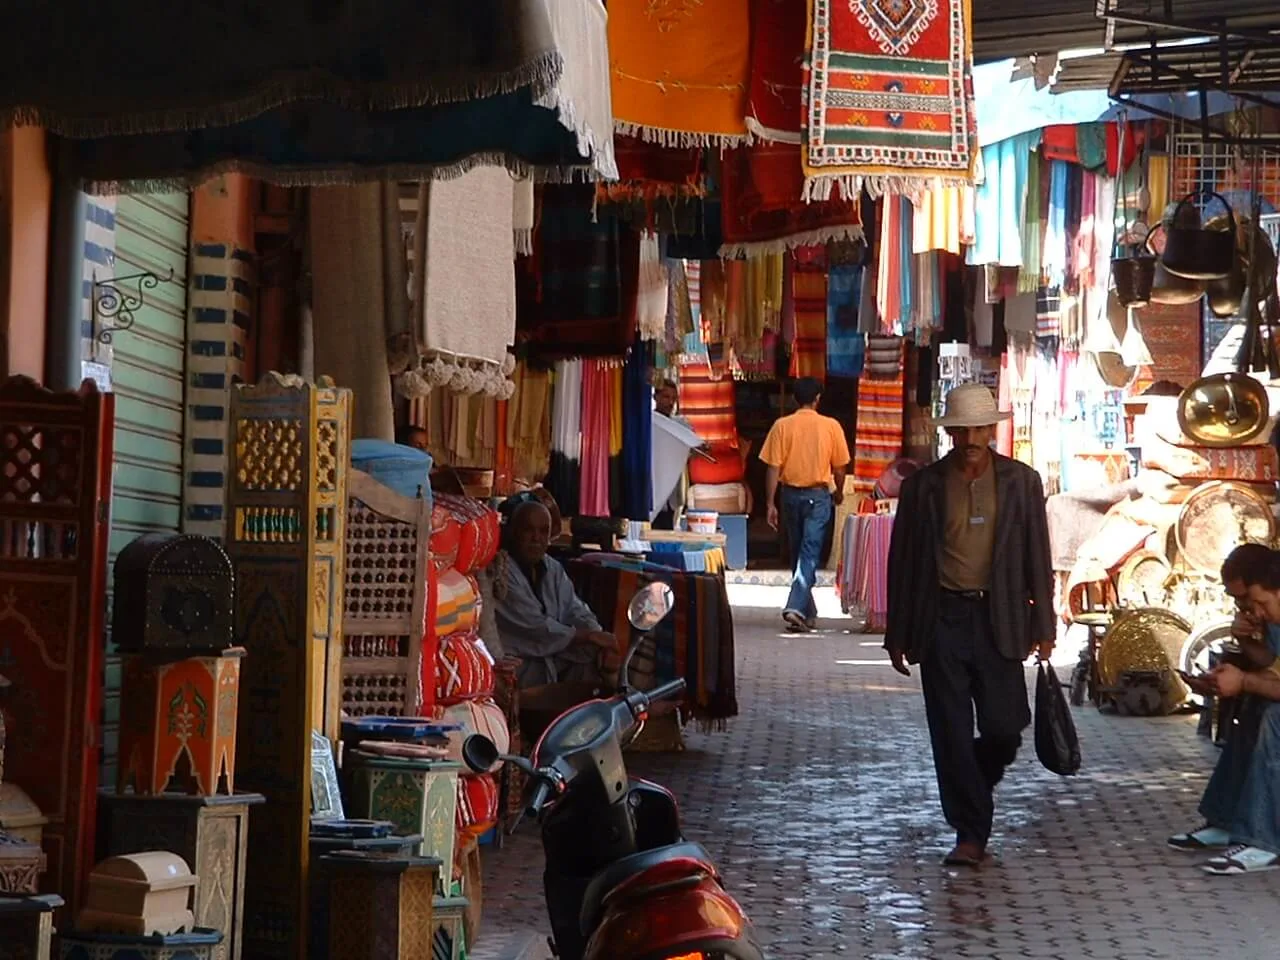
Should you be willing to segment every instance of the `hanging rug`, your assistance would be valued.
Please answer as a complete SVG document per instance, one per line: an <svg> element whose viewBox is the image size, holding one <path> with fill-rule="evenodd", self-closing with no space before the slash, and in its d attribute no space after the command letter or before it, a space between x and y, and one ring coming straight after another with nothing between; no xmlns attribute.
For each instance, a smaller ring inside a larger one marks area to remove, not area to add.
<svg viewBox="0 0 1280 960"><path fill-rule="evenodd" d="M976 142L976 122L972 89L970 0L808 0L810 13L807 46L804 147L805 199L828 199L837 188L844 197L855 197L864 186L872 196L971 184Z"/></svg>
<svg viewBox="0 0 1280 960"><path fill-rule="evenodd" d="M612 103L616 131L667 147L680 148L738 145L746 139L747 90L751 69L750 0L612 0L608 6L608 42L610 57Z"/></svg>

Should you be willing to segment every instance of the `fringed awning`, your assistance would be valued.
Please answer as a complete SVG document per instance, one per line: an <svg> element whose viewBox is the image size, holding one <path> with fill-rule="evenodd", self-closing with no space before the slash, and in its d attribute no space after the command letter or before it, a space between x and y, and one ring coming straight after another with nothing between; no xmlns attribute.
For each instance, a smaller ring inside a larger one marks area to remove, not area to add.
<svg viewBox="0 0 1280 960"><path fill-rule="evenodd" d="M268 4L126 0L106 6L67 0L61 3L23 4L0 15L9 42L0 59L0 123L38 123L70 141L76 170L94 192L126 192L189 187L231 169L287 185L350 183L390 177L419 179L457 176L476 165L497 165L541 180L616 178L607 79L606 19L600 0L469 0L465 3L392 0L363 5L350 0L281 0Z"/></svg>

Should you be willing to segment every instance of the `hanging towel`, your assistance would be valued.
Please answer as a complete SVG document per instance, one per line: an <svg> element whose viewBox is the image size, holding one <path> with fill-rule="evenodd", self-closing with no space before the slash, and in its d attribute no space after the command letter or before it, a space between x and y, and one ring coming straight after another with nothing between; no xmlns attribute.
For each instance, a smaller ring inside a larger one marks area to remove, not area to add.
<svg viewBox="0 0 1280 960"><path fill-rule="evenodd" d="M641 235L639 250L639 286L637 298L637 322L640 338L644 340L656 340L661 338L665 327L668 298L668 273L661 259L659 239L656 233L646 232Z"/></svg>

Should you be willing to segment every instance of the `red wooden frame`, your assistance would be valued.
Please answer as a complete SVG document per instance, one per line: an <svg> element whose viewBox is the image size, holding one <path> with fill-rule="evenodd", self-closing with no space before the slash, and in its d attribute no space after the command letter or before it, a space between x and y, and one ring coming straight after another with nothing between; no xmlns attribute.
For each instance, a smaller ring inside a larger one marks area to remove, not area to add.
<svg viewBox="0 0 1280 960"><path fill-rule="evenodd" d="M78 391L54 393L23 376L0 381L0 670L12 683L3 704L8 734L4 778L24 789L49 819L42 842L49 861L40 889L64 897L68 916L75 916L94 860L101 719L107 541L112 472L114 399L86 381Z"/></svg>

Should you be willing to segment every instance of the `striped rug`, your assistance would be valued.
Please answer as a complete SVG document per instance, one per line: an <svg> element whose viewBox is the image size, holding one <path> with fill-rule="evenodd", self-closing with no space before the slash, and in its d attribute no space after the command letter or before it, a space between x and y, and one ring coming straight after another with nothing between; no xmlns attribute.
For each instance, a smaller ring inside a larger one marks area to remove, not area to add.
<svg viewBox="0 0 1280 960"><path fill-rule="evenodd" d="M885 468L902 454L904 435L905 378L900 357L896 374L891 376L876 376L869 371L859 380L854 459L854 488L856 492L869 494Z"/></svg>
<svg viewBox="0 0 1280 960"><path fill-rule="evenodd" d="M827 268L821 248L806 248L805 253L816 250L818 254L810 256L795 256L793 269L790 274L793 294L796 332L791 354L790 375L795 378L809 377L825 381L827 362Z"/></svg>
<svg viewBox="0 0 1280 960"><path fill-rule="evenodd" d="M687 419L700 438L706 442L725 441L737 442L734 380L727 375L713 377L704 360L681 366L679 382L679 415Z"/></svg>

